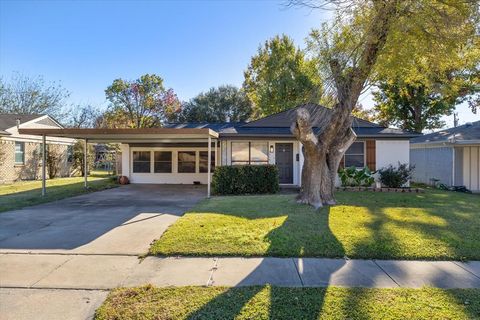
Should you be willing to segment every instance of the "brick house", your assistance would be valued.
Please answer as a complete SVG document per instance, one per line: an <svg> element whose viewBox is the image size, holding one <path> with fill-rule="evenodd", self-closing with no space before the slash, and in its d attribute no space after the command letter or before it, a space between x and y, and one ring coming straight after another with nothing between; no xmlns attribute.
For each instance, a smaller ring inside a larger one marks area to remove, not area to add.
<svg viewBox="0 0 480 320"><path fill-rule="evenodd" d="M32 180L41 178L41 168L42 156L41 151L42 137L31 135L19 134L18 129L36 128L43 129L49 128L54 129L60 129L64 127L49 115L42 115L8 114L0 114L0 183L9 183L20 180ZM47 137L47 151L55 154L59 159L57 163L57 177L62 177L69 176L71 171L72 150L75 140L69 138ZM49 173L47 170L47 178Z"/></svg>

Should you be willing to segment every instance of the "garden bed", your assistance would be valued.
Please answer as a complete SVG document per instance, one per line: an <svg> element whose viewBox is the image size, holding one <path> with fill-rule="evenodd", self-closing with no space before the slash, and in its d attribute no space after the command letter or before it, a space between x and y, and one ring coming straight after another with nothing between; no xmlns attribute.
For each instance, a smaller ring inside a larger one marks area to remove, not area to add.
<svg viewBox="0 0 480 320"><path fill-rule="evenodd" d="M336 187L337 192L338 191L349 191L356 192L360 191L381 192L391 192L412 193L424 193L425 191L424 189L420 188L392 188L384 187L380 188L370 187Z"/></svg>

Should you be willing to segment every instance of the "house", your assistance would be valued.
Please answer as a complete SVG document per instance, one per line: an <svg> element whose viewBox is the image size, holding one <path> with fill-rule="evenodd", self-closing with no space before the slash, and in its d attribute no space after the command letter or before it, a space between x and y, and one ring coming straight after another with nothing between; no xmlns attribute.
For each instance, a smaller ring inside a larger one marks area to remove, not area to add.
<svg viewBox="0 0 480 320"><path fill-rule="evenodd" d="M5 114L0 114L0 183L8 183L19 180L32 180L41 177L41 167L42 155L41 150L42 138L36 135L20 134L19 129L33 128L42 129L55 129L64 128L56 120L47 115ZM60 160L58 163L58 176L68 176L70 172L71 161L70 152L75 140L69 138L53 137L47 137L46 141L48 150L54 152L60 156Z"/></svg>
<svg viewBox="0 0 480 320"><path fill-rule="evenodd" d="M279 167L280 183L286 186L300 186L302 165L304 161L300 143L296 140L290 131L290 127L296 116L296 108L246 123L200 123L168 124L162 128L128 129L89 129L25 130L25 133L75 138L83 138L90 142L112 143L120 143L121 155L121 174L128 177L132 183L191 184L197 182L207 185L211 178L208 174L209 166L212 173L214 166L252 164L275 164ZM409 139L419 134L381 126L365 120L354 118L352 127L357 135L357 139L346 153L342 162L343 166L368 167L373 170L393 164L409 163ZM317 121L328 114L331 110L318 105L311 104L302 106L309 110L314 128L318 132Z"/></svg>
<svg viewBox="0 0 480 320"><path fill-rule="evenodd" d="M480 192L480 121L476 121L452 128L429 134L412 139L410 145L410 161L415 167L413 181L429 184L433 184L434 179L441 183L451 186L464 186L473 191Z"/></svg>

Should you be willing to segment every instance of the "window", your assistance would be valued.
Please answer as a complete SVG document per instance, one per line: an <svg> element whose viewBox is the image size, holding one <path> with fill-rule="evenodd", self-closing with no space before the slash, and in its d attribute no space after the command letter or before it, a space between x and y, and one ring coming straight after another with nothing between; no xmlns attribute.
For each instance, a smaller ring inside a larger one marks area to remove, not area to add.
<svg viewBox="0 0 480 320"><path fill-rule="evenodd" d="M136 173L150 173L150 151L133 151L133 172Z"/></svg>
<svg viewBox="0 0 480 320"><path fill-rule="evenodd" d="M349 167L353 166L358 168L362 168L365 167L365 163L364 142L360 141L361 142L354 142L345 153L345 167Z"/></svg>
<svg viewBox="0 0 480 320"><path fill-rule="evenodd" d="M258 164L268 164L268 142L232 142L232 165Z"/></svg>
<svg viewBox="0 0 480 320"><path fill-rule="evenodd" d="M208 173L208 152L206 151L200 151L199 154L199 172L202 173ZM211 152L211 156L210 160L211 166L211 172L213 172L215 168L215 152Z"/></svg>
<svg viewBox="0 0 480 320"><path fill-rule="evenodd" d="M178 154L178 172L181 173L195 173L196 171L196 152L194 151L179 151Z"/></svg>
<svg viewBox="0 0 480 320"><path fill-rule="evenodd" d="M25 158L24 149L25 151L25 143L23 142L15 142L15 164L24 164Z"/></svg>
<svg viewBox="0 0 480 320"><path fill-rule="evenodd" d="M73 147L74 146L71 145L67 146L67 162L71 163L72 161L73 163Z"/></svg>
<svg viewBox="0 0 480 320"><path fill-rule="evenodd" d="M172 171L172 152L170 151L158 151L154 152L154 172L157 173L171 173Z"/></svg>

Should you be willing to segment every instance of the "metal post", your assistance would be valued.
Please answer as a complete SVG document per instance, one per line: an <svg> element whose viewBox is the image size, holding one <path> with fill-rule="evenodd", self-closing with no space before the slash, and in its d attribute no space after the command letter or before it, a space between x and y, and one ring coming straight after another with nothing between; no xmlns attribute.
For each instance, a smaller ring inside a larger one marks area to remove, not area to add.
<svg viewBox="0 0 480 320"><path fill-rule="evenodd" d="M42 136L42 196L45 196L46 194L46 137L44 133Z"/></svg>
<svg viewBox="0 0 480 320"><path fill-rule="evenodd" d="M84 139L84 187L87 188L88 186L87 182L89 181L87 179L88 175L88 170L87 155L88 149L87 145L88 143L88 139Z"/></svg>
<svg viewBox="0 0 480 320"><path fill-rule="evenodd" d="M219 165L218 164L217 162L218 158L217 139L215 141L214 147L215 145L214 151L215 149L215 162L214 160L215 168Z"/></svg>
<svg viewBox="0 0 480 320"><path fill-rule="evenodd" d="M211 141L211 137L209 134L208 139L208 151L207 174L208 174L207 181L207 197L210 198L211 192L210 190L211 186L210 187L211 181Z"/></svg>

